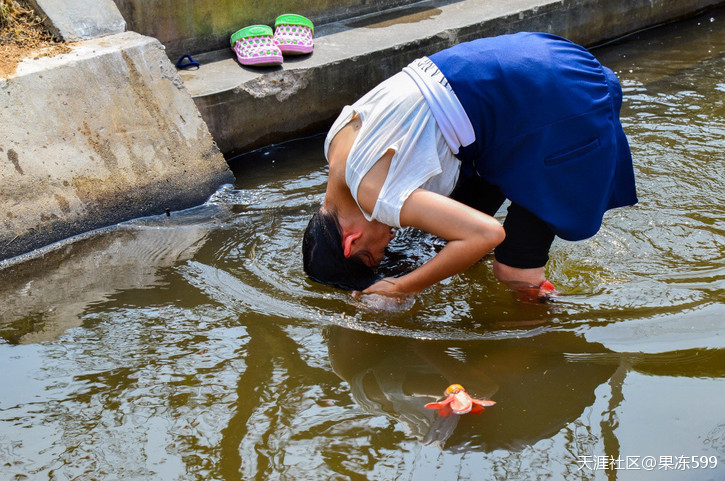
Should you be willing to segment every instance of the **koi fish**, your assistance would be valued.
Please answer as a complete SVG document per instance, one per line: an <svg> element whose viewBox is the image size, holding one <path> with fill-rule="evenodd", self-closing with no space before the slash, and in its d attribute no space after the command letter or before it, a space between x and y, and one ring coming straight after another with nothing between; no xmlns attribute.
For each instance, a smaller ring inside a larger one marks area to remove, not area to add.
<svg viewBox="0 0 725 481"><path fill-rule="evenodd" d="M447 396L445 400L439 402L427 403L424 407L430 409L438 409L440 415L446 417L455 414L459 415L468 413L479 414L484 411L484 407L489 407L497 404L493 401L475 399L470 396L460 384L453 384L448 386L444 393Z"/></svg>

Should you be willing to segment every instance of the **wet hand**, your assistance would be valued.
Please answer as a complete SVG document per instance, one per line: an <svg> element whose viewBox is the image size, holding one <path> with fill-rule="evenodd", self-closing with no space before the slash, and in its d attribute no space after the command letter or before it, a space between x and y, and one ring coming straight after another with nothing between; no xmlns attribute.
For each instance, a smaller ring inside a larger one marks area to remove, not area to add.
<svg viewBox="0 0 725 481"><path fill-rule="evenodd" d="M369 309L391 311L408 310L415 304L415 295L396 290L399 286L394 278L385 278L378 281L363 291L353 291L352 294L353 299L359 302Z"/></svg>
<svg viewBox="0 0 725 481"><path fill-rule="evenodd" d="M376 293L381 295L385 295L393 297L399 297L400 295L409 294L402 291L398 282L395 278L387 277L377 281L366 289L362 291L362 294L371 294Z"/></svg>

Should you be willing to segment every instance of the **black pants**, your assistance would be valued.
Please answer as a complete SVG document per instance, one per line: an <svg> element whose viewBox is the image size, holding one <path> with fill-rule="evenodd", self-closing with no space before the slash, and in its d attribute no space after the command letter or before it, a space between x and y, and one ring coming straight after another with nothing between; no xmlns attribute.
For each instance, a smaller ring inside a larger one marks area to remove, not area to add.
<svg viewBox="0 0 725 481"><path fill-rule="evenodd" d="M505 240L495 248L494 253L496 260L508 266L518 268L535 268L542 267L547 263L549 258L548 254L555 235L552 229L545 223L527 210L512 202L508 209L503 225L506 235ZM506 198L498 187L487 182L475 173L468 175L463 168L457 184L450 197L455 200L492 216L496 213L504 202Z"/></svg>

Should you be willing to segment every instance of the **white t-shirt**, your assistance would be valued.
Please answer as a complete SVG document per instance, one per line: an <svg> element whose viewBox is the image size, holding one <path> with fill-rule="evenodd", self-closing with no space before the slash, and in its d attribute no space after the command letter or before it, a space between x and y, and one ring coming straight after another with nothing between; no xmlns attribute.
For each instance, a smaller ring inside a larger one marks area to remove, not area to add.
<svg viewBox="0 0 725 481"><path fill-rule="evenodd" d="M400 211L406 199L417 187L448 196L455 186L460 168L460 163L446 141L427 102L413 78L405 72L400 72L377 86L351 106L345 106L328 133L325 143L325 156L332 138L358 113L363 125L354 141L346 165L346 182L353 197L357 201L358 188L362 179L372 166L389 150L394 151L389 171L371 214L361 209L367 220L376 220L390 226L400 227Z"/></svg>

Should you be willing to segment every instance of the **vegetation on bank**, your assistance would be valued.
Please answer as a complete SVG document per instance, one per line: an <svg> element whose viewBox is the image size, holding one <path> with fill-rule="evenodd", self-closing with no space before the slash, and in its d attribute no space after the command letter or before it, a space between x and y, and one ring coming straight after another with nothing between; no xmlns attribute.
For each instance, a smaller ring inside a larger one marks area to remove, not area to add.
<svg viewBox="0 0 725 481"><path fill-rule="evenodd" d="M44 24L42 19L31 7L21 0L0 0L0 77L7 77L14 74L18 63L26 58L35 58L43 56L51 56L70 51L69 47L61 41L55 39Z"/></svg>

